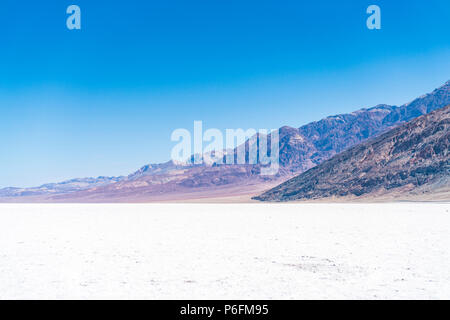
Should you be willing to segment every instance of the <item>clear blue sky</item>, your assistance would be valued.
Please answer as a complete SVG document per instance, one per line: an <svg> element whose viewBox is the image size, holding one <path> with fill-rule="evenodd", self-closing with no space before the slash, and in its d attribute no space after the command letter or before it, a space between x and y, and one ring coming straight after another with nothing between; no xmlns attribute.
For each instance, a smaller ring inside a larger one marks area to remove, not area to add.
<svg viewBox="0 0 450 320"><path fill-rule="evenodd" d="M381 103L402 104L441 85L450 78L450 0L323 1L167 0L162 1L44 0L30 2L1 0L0 9L0 186L31 186L75 177L128 174L144 164L169 160L173 144L169 136L175 128L192 128L194 120L202 120L206 128L275 128L285 125L298 126L329 115L348 112ZM82 31L69 31L66 27L66 8L71 4L80 5L82 13ZM382 29L373 31L366 29L366 8L371 4L380 5L382 12Z"/></svg>

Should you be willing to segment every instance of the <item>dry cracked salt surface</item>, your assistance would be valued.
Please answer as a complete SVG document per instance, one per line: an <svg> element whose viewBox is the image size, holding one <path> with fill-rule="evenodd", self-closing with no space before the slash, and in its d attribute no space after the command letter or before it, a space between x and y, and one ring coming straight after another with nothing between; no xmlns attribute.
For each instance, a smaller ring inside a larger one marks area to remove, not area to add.
<svg viewBox="0 0 450 320"><path fill-rule="evenodd" d="M273 299L450 299L450 203L390 203L386 204L105 204L0 204L0 299Z"/></svg>

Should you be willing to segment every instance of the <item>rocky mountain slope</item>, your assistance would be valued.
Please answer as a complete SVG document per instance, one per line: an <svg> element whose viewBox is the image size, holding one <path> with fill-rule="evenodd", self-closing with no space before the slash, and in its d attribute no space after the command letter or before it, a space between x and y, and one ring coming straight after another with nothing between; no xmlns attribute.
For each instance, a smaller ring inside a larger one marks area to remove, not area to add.
<svg viewBox="0 0 450 320"><path fill-rule="evenodd" d="M147 165L126 177L73 179L73 181L46 185L35 188L8 188L0 190L0 200L7 198L19 198L33 196L47 196L48 201L73 198L83 202L86 196L90 199L111 199L116 198L125 199L125 195L131 196L133 194L153 199L170 194L189 193L204 196L217 188L216 194L221 192L226 195L228 187L244 193L259 189L258 185L274 184L286 180L319 164L337 154L372 137L376 136L396 126L414 118L450 104L450 80L439 88L402 106L379 105L373 108L363 109L347 114L333 116L296 128L286 126L279 129L280 144L279 149L280 172L273 177L261 177L260 172L261 166L249 164L241 165L218 165L209 161L202 165L193 165L171 161L161 164ZM246 158L248 160L248 146ZM239 190L235 186L242 186Z"/></svg>
<svg viewBox="0 0 450 320"><path fill-rule="evenodd" d="M305 152L294 152L294 156L287 152L280 154L281 165L287 165L293 168L294 172L298 169L310 168L339 153L348 148L388 130L398 125L409 121L415 118L450 104L450 81L447 81L444 85L430 93L422 96L409 103L399 106L379 105L375 107L366 109L361 109L355 112L328 117L319 121L310 123L297 129L292 128L292 132L288 137L298 137L295 142L291 140L289 146L296 146L294 147L309 145ZM296 162L291 160L297 158ZM280 153L283 148L280 146Z"/></svg>
<svg viewBox="0 0 450 320"><path fill-rule="evenodd" d="M330 197L355 197L372 195L376 196L388 193L397 194L416 192L432 192L439 189L450 189L450 105L413 120L364 143L358 145L343 152L302 174L262 194L254 199L266 201L285 201L318 199Z"/></svg>

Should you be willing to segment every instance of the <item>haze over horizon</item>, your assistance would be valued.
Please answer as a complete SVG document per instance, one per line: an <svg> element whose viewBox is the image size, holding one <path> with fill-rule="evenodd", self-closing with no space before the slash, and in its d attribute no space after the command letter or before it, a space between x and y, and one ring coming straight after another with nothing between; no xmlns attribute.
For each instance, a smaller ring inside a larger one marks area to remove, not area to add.
<svg viewBox="0 0 450 320"><path fill-rule="evenodd" d="M450 79L450 44L448 40L450 2L437 0L424 3L417 1L376 1L382 11L382 30L368 30L365 25L368 1L347 2L323 1L319 4L303 4L288 0L282 7L275 1L213 3L209 1L150 3L127 1L127 6L103 1L74 1L82 9L82 31L70 31L65 28L67 3L41 1L23 7L15 1L6 0L0 7L0 35L3 43L0 52L0 130L2 138L0 145L0 186L32 186L78 177L127 175L144 164L169 161L172 145L170 134L176 128L192 129L193 120L202 120L206 128L276 128L286 125L297 127L330 115L349 112L379 104L401 105L435 89Z"/></svg>

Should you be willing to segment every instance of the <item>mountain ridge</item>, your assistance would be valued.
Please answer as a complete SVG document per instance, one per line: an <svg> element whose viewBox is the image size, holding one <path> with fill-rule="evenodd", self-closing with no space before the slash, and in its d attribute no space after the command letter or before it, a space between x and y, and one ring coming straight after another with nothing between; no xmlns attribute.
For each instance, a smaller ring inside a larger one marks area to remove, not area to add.
<svg viewBox="0 0 450 320"><path fill-rule="evenodd" d="M152 189L153 194L160 194L160 190L170 189L172 193L185 192L187 186L194 191L204 187L217 188L226 185L241 185L245 187L259 183L278 182L285 180L310 169L329 159L339 153L421 115L437 109L450 103L450 79L442 86L401 106L394 106L382 104L369 108L362 108L351 113L334 115L309 123L298 128L284 126L279 129L280 144L279 148L280 172L272 178L260 177L261 165L246 164L242 165L223 165L210 162L202 165L195 165L187 163L175 163L171 161L159 164L146 165L125 177L111 177L97 181L93 178L84 178L79 180L91 181L80 184L72 183L73 188L66 188L62 187L68 182L42 185L52 187L22 188L8 188L0 189L0 199L10 197L19 197L34 195L54 197L61 195L70 197L70 193L76 196L84 195L89 190L100 193L112 192L111 197L118 196L119 190L146 187ZM246 159L248 159L248 150L250 139L246 141ZM160 185L159 191L154 185ZM103 194L100 198L109 198ZM223 150L224 154L229 151Z"/></svg>
<svg viewBox="0 0 450 320"><path fill-rule="evenodd" d="M430 193L435 189L445 186L450 191L450 104L412 120L391 130L347 150L311 169L254 198L256 200L271 201L315 200L335 197L339 198L375 195L379 196L387 193L396 194L402 194L428 189Z"/></svg>

